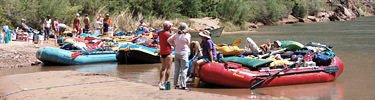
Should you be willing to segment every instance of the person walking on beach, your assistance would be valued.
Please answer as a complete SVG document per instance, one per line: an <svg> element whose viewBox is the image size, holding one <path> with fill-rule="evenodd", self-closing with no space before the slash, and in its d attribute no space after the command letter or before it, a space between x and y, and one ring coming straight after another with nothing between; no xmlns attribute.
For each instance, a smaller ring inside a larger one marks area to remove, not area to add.
<svg viewBox="0 0 375 100"><path fill-rule="evenodd" d="M199 77L199 74L198 74L200 67L207 63L211 62L215 62L217 59L216 49L212 40L211 41L210 32L206 30L204 32L200 32L199 35L201 37L202 41L200 45L202 48L203 56L199 57L198 60L194 61L192 66L191 73L195 74L194 75L194 77Z"/></svg>
<svg viewBox="0 0 375 100"><path fill-rule="evenodd" d="M73 26L74 24L73 31L74 29L78 32L76 33L80 33L80 29L81 21L79 17L80 16L77 12L76 17L74 20ZM79 34L76 34L77 37Z"/></svg>
<svg viewBox="0 0 375 100"><path fill-rule="evenodd" d="M161 91L165 89L165 85L164 84L166 80L167 82L168 81L170 73L171 65L173 61L173 58L171 54L172 53L171 46L167 41L168 38L172 35L172 31L170 29L173 24L171 22L167 21L165 21L163 25L164 29L163 31L159 32L159 37L160 51L162 67L160 71L160 79L158 84ZM164 73L165 71L165 81L162 81L163 79Z"/></svg>
<svg viewBox="0 0 375 100"><path fill-rule="evenodd" d="M84 19L85 28L85 32L83 33L88 33L90 29L90 22L88 14L87 13Z"/></svg>
<svg viewBox="0 0 375 100"><path fill-rule="evenodd" d="M49 36L51 28L51 24L52 22L49 14L47 17L47 19L45 19L43 24L44 32L45 33L44 37L46 41L49 40Z"/></svg>
<svg viewBox="0 0 375 100"><path fill-rule="evenodd" d="M183 89L188 90L187 85L186 87L187 76L187 72L189 67L189 63L188 59L189 53L190 50L188 46L189 46L191 38L191 36L188 32L189 29L187 24L183 22L182 22L178 28L179 29L178 33L173 35L169 38L168 39L168 43L175 47L175 62L174 85L177 87L175 88L179 87L178 81L181 85L181 87L179 88Z"/></svg>

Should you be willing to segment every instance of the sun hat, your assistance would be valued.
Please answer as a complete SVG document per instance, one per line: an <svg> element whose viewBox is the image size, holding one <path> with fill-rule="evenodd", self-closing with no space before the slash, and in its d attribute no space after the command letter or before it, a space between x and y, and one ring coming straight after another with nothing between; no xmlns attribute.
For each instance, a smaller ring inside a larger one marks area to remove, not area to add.
<svg viewBox="0 0 375 100"><path fill-rule="evenodd" d="M183 33L187 33L189 29L188 25L186 23L182 22L179 26L178 28L180 32L181 30Z"/></svg>
<svg viewBox="0 0 375 100"><path fill-rule="evenodd" d="M79 12L78 14L77 12L76 16L80 16Z"/></svg>
<svg viewBox="0 0 375 100"><path fill-rule="evenodd" d="M25 21L26 20L22 18L21 21Z"/></svg>
<svg viewBox="0 0 375 100"><path fill-rule="evenodd" d="M169 21L164 21L163 25L164 27L169 26L173 26L173 24Z"/></svg>
<svg viewBox="0 0 375 100"><path fill-rule="evenodd" d="M210 36L210 32L207 30L203 31L205 32L201 32L200 31L199 36L205 37L209 39L212 38Z"/></svg>
<svg viewBox="0 0 375 100"><path fill-rule="evenodd" d="M282 46L281 42L278 40L274 41L274 43L279 44L277 45L281 47L281 44Z"/></svg>

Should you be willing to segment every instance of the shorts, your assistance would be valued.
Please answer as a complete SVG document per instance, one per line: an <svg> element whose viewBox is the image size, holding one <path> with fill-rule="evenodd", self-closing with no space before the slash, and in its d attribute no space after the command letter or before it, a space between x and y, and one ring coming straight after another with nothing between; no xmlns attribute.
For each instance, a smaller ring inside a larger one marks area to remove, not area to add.
<svg viewBox="0 0 375 100"><path fill-rule="evenodd" d="M165 58L171 54L166 54L168 55L161 55L162 58Z"/></svg>
<svg viewBox="0 0 375 100"><path fill-rule="evenodd" d="M208 56L200 56L202 57L198 57L198 60L202 59L203 60L207 63L211 62L211 58Z"/></svg>

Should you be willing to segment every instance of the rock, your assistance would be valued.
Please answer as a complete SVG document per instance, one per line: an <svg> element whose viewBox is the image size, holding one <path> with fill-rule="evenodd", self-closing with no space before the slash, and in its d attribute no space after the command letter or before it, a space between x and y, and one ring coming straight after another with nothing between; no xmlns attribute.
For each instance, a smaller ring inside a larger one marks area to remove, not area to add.
<svg viewBox="0 0 375 100"><path fill-rule="evenodd" d="M308 19L314 22L317 22L317 18L314 16L307 16L307 20Z"/></svg>

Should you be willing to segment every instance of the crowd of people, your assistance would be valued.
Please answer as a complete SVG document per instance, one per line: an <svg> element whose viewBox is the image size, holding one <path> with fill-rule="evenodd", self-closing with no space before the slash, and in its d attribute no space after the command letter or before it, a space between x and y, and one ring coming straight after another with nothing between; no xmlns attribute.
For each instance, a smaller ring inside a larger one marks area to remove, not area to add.
<svg viewBox="0 0 375 100"><path fill-rule="evenodd" d="M37 28L41 31L39 32L43 32L45 34L40 34L44 36L44 40L49 40L50 35L52 31L53 31L54 38L58 38L63 35L67 27L67 25L62 23L59 23L58 18L59 17L55 17L53 22L50 15L47 15L45 19L43 19L43 22L41 28ZM77 38L80 34L81 33L90 33L91 31L90 25L91 25L90 19L88 14L85 15L83 25L84 23L84 27L82 27L81 26L82 22L81 24L80 13L79 15L77 12L76 17L73 21L73 28L72 33L79 33L75 35ZM109 14L106 14L106 18L102 18L102 16L100 13L99 16L94 24L95 28L94 30L101 34L108 32L109 27L111 27L110 17ZM27 25L26 26L26 21L25 19L21 19L21 29L26 32L29 33L35 33L32 28Z"/></svg>
<svg viewBox="0 0 375 100"><path fill-rule="evenodd" d="M186 83L188 79L199 77L199 70L204 64L209 63L215 63L218 61L216 48L214 43L211 39L210 31L206 30L202 30L199 34L201 38L201 42L195 41L191 41L191 36L189 32L189 27L185 22L180 23L178 27L178 32L171 29L173 25L170 21L165 21L163 24L163 30L158 32L158 43L160 46L160 54L162 66L160 72L160 79L158 83L159 88L163 91L166 87L166 83L170 76L170 71L173 59L172 51L174 47L175 53L174 84L175 88L183 89L188 90ZM264 54L269 53L272 51L280 49L281 44L280 41L274 41L274 45L271 46L271 42L268 40L266 44L264 44L259 47L256 44L251 38L247 38L245 49L251 52L255 56ZM48 40L51 29L55 31L55 39L62 35L66 28L66 25L58 22L57 16L53 22L53 24L49 15L44 20L42 28L45 34L45 39ZM84 18L84 30L81 30L81 22L80 15L77 13L73 23L73 32L82 33L89 33L91 32L89 15L87 13ZM110 17L108 13L104 19L100 13L99 15L95 22L94 21L95 31L100 31L100 34L104 34L108 32L110 26L111 27ZM146 26L142 19L136 33L134 33L135 37L139 37L144 33L150 31ZM33 33L31 29L25 24L25 19L21 20L22 29L29 33ZM193 59L196 58L193 62L190 74L192 75L188 76L187 75L189 67L189 59Z"/></svg>
<svg viewBox="0 0 375 100"><path fill-rule="evenodd" d="M200 45L198 41L191 41L191 36L189 32L189 28L187 24L183 22L179 25L177 33L171 30L172 23L166 20L163 25L164 29L163 31L159 32L159 39L161 59L162 63L162 67L160 71L160 79L158 85L161 90L165 89L165 83L168 79L170 75L170 70L173 59L171 55L172 51L172 47L174 47L175 53L175 59L174 84L175 88L183 89L188 90L186 83L188 79L193 77L187 77L188 70L189 66L189 52L193 50L189 49L194 49L195 53L190 53L190 56L195 56L202 55L200 52L202 46L203 56L199 57L198 60L194 61L193 66L191 73L198 77L198 71L199 67L207 63L216 61L216 50L213 42L211 39L209 31L205 31L200 33L199 34L202 40ZM162 80L165 72L165 81ZM190 44L190 48L189 47Z"/></svg>

